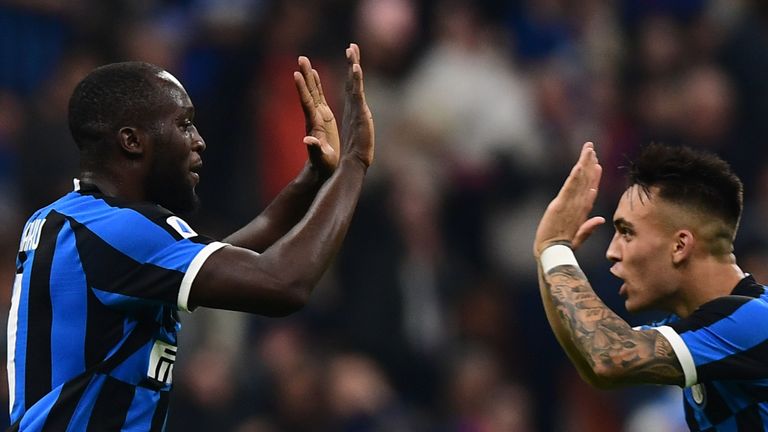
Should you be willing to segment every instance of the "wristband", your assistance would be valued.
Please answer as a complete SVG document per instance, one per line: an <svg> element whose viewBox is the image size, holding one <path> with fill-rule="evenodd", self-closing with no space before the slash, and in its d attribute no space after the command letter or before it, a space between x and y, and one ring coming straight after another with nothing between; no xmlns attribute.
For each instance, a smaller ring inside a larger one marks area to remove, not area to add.
<svg viewBox="0 0 768 432"><path fill-rule="evenodd" d="M580 268L573 252L571 248L565 245L558 244L547 247L541 254L540 261L544 274L546 274L554 268L563 265L571 265Z"/></svg>

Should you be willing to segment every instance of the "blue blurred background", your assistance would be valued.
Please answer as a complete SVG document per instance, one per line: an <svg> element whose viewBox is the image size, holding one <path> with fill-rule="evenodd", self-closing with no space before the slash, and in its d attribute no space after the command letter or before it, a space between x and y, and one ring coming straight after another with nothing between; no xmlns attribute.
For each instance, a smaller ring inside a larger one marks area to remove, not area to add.
<svg viewBox="0 0 768 432"><path fill-rule="evenodd" d="M119 0L0 0L0 311L7 312L20 228L30 212L68 191L77 172L77 152L66 125L66 103L75 84L95 66L112 61L142 60L161 65L181 79L196 105L198 127L208 143L201 186L202 211L188 218L199 232L222 237L248 221L299 171L306 156L301 140L305 126L291 77L299 54L311 57L339 118L345 66L344 49L351 40L361 45L368 100L376 121L377 156L343 250L303 311L285 319L273 320L237 313L200 310L184 318L168 431L436 431L477 432L524 431L685 431L679 390L649 386L603 393L583 384L556 343L540 305L531 245L537 220L566 175L583 141L594 140L604 167L603 185L595 213L610 217L624 184L620 167L645 143L656 141L708 148L728 160L746 184L745 213L736 247L740 265L768 283L768 61L768 5L760 0ZM636 325L657 315L627 316L603 255L613 230L604 226L577 255L604 301ZM0 399L7 401L7 386L2 381Z"/></svg>

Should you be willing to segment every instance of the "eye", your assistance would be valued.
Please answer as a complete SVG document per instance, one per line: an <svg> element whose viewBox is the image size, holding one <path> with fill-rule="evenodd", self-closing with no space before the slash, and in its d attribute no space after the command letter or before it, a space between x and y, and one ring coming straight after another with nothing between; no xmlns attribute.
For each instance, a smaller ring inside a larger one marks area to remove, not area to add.
<svg viewBox="0 0 768 432"><path fill-rule="evenodd" d="M616 230L617 234L621 236L625 241L629 241L631 240L633 235L634 235L633 231L625 227L617 227Z"/></svg>
<svg viewBox="0 0 768 432"><path fill-rule="evenodd" d="M194 126L194 125L191 119L185 119L181 124L181 129L183 129L185 131L190 131Z"/></svg>

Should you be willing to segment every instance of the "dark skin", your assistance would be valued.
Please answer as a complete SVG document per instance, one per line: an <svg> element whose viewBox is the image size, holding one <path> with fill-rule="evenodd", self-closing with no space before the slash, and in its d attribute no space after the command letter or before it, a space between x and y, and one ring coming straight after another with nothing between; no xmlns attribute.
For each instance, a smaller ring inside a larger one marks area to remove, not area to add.
<svg viewBox="0 0 768 432"><path fill-rule="evenodd" d="M257 218L222 241L231 244L216 251L205 262L193 282L188 303L189 308L201 306L273 316L281 316L294 312L306 304L312 290L338 251L351 221L367 169L373 161L374 145L373 120L365 99L359 47L352 43L346 51L348 65L344 114L341 135L323 93L319 77L307 58L300 56L294 79L305 116L307 136L303 139L309 154L309 160L301 172ZM173 198L188 192L192 201L206 144L193 124L194 108L182 86L170 75L158 78L160 88L168 93L169 108L156 131L136 126L126 126L119 129L112 152L106 163L82 168L81 180L96 185L105 194L135 201L152 201L176 211L190 210L194 203L187 199Z"/></svg>

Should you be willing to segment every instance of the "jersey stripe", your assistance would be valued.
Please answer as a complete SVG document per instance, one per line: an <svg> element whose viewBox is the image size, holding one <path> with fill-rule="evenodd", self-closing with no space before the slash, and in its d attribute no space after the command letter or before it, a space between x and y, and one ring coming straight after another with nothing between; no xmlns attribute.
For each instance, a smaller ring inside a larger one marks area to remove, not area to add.
<svg viewBox="0 0 768 432"><path fill-rule="evenodd" d="M751 300L753 298L742 296L729 296L717 299L717 301L711 302L701 306L689 319L679 321L669 324L677 331L678 335L686 332L693 331L710 327L722 320L727 319L738 309Z"/></svg>
<svg viewBox="0 0 768 432"><path fill-rule="evenodd" d="M164 430L166 422L169 403L169 392L160 392L160 398L153 416L150 431L153 432L159 432Z"/></svg>
<svg viewBox="0 0 768 432"><path fill-rule="evenodd" d="M124 424L127 412L134 397L135 387L113 378L107 376L105 382L100 391L89 420L87 431L91 432L112 431L120 430Z"/></svg>
<svg viewBox="0 0 768 432"><path fill-rule="evenodd" d="M736 353L706 364L701 365L697 368L703 378L715 376L738 380L743 380L768 377L768 363L761 359L768 359L768 339L755 346Z"/></svg>
<svg viewBox="0 0 768 432"><path fill-rule="evenodd" d="M29 289L29 312L28 323L27 360L25 379L25 405L26 409L52 390L51 349L51 336L52 308L50 292L50 286L51 268L54 256L59 231L65 222L63 216L53 211L47 217L47 222L43 226L39 245L36 251L31 273Z"/></svg>
<svg viewBox="0 0 768 432"><path fill-rule="evenodd" d="M86 290L87 304L87 319L85 331L85 346L84 344L85 367L89 368L104 360L108 354L111 347L116 347L124 335L124 315L115 310L108 307L98 300L96 296L91 290Z"/></svg>
<svg viewBox="0 0 768 432"><path fill-rule="evenodd" d="M176 292L167 291L168 286L179 286L183 277L182 272L161 268L151 264L143 264L122 253L79 222L73 220L72 223L79 246L80 255L90 286L104 291L117 292L140 298L146 298L159 299L171 304L176 304ZM200 249L200 245L194 245L195 249ZM121 276L116 278L116 274Z"/></svg>
<svg viewBox="0 0 768 432"><path fill-rule="evenodd" d="M56 387L85 370L84 346L85 342L83 335L87 320L86 293L86 284L75 246L75 239L70 230L63 229L58 236L55 253L50 272L56 276L56 281L51 284L52 323L51 332L52 341L67 341L67 343L51 343L52 367L52 386Z"/></svg>
<svg viewBox="0 0 768 432"><path fill-rule="evenodd" d="M88 385L92 379L92 375L83 375L74 380L68 382L64 384L56 400L51 407L42 430L45 432L49 431L53 432L67 430L70 420L74 414L82 396ZM34 416L25 416L24 420L34 418ZM22 421L22 429L24 426L24 421Z"/></svg>

